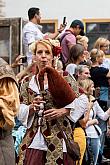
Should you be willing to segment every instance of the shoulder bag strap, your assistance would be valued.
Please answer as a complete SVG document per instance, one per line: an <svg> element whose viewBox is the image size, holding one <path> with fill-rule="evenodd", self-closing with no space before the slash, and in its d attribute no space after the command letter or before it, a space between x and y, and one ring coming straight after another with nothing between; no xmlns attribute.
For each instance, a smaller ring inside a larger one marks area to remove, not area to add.
<svg viewBox="0 0 110 165"><path fill-rule="evenodd" d="M98 135L99 136L100 136L100 132L99 131L95 125L94 123L93 125ZM95 114L93 109L92 108L93 112L93 116L92 119L95 119Z"/></svg>
<svg viewBox="0 0 110 165"><path fill-rule="evenodd" d="M60 44L65 37L66 36L69 34L73 34L74 35L70 30L66 30L69 32L67 33L65 33L60 39Z"/></svg>

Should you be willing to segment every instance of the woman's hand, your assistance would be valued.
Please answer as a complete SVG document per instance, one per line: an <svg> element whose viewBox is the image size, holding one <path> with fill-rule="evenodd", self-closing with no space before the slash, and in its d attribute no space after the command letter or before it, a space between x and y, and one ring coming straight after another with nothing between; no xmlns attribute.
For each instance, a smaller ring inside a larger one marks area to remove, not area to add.
<svg viewBox="0 0 110 165"><path fill-rule="evenodd" d="M66 25L66 22L65 25L62 24L61 23L59 28L58 31L60 33L65 29Z"/></svg>
<svg viewBox="0 0 110 165"><path fill-rule="evenodd" d="M53 109L55 108L44 111L44 117L49 121L53 119L56 119L66 115L69 115L70 111L71 110L63 108L57 109Z"/></svg>
<svg viewBox="0 0 110 165"><path fill-rule="evenodd" d="M35 97L32 103L31 105L30 103L29 110L29 115L31 115L37 111L41 110L40 109L40 105L41 103L45 104L45 101L43 101L43 98L39 96Z"/></svg>
<svg viewBox="0 0 110 165"><path fill-rule="evenodd" d="M96 119L93 119L95 125L96 123L98 126L99 122L97 119Z"/></svg>
<svg viewBox="0 0 110 165"><path fill-rule="evenodd" d="M21 59L25 57L22 55L18 55L15 60L12 64L11 66L12 68L16 68L18 66L22 65Z"/></svg>
<svg viewBox="0 0 110 165"><path fill-rule="evenodd" d="M99 124L98 120L96 119L91 119L87 122L86 127L87 127L94 124Z"/></svg>

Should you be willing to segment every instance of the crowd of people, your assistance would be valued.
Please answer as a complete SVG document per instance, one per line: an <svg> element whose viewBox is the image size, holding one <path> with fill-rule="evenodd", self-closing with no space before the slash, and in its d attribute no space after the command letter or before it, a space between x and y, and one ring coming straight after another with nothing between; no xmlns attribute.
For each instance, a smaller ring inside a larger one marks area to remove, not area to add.
<svg viewBox="0 0 110 165"><path fill-rule="evenodd" d="M0 115L0 165L9 165L9 161L13 165L83 165L100 165L103 160L103 153L106 135L110 137L110 107L109 103L110 95L109 89L110 81L110 59L106 59L106 55L109 50L110 43L108 39L101 37L97 39L92 50L88 51L88 46L89 38L84 33L84 26L81 20L74 20L71 24L69 28L65 30L66 24L60 26L57 32L42 34L40 23L41 15L39 8L31 8L28 10L29 22L23 27L23 42L27 58L27 66L15 76L13 68L17 67L22 64L21 59L25 57L21 55L17 57L11 66L2 59L0 59L0 106L1 110Z"/></svg>

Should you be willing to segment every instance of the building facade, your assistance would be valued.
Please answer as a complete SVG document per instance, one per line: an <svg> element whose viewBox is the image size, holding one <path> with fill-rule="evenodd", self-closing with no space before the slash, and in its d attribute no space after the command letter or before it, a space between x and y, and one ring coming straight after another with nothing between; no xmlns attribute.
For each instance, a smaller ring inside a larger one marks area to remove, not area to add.
<svg viewBox="0 0 110 165"><path fill-rule="evenodd" d="M0 18L3 17L5 17L5 12L4 11L5 7L5 3L4 0L0 0Z"/></svg>

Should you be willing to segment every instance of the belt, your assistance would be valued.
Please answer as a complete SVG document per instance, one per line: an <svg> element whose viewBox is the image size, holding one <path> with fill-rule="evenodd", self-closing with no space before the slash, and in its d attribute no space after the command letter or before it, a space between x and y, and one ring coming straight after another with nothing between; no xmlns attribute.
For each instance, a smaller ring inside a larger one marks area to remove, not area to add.
<svg viewBox="0 0 110 165"><path fill-rule="evenodd" d="M5 137L11 134L11 131L2 129L1 127L0 129L0 140L4 139Z"/></svg>

